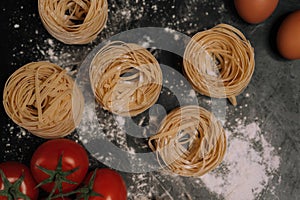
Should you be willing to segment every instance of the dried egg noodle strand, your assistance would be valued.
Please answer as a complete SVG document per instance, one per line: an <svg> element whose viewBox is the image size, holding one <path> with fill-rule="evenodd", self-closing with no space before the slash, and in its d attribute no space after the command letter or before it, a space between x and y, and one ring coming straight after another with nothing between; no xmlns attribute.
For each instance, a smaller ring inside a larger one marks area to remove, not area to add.
<svg viewBox="0 0 300 200"><path fill-rule="evenodd" d="M158 161L163 168L164 165L166 169L183 176L200 176L213 169L220 164L223 159L226 149L226 136L223 127L213 114L201 107L197 106L184 106L174 110L167 115L163 121L157 133L149 138L149 147L156 152Z"/></svg>
<svg viewBox="0 0 300 200"><path fill-rule="evenodd" d="M44 26L51 35L62 42L69 44L85 44L90 42L96 38L98 34L102 31L106 23L108 15L108 7L107 0L42 0L38 0L38 6L39 14Z"/></svg>
<svg viewBox="0 0 300 200"><path fill-rule="evenodd" d="M8 115L14 122L37 136L44 138L59 138L71 133L80 122L82 115L84 104L83 96L81 92L70 76L67 75L65 70L54 64L42 61L29 63L20 68L13 73L6 82L3 94L3 103L5 110Z"/></svg>
<svg viewBox="0 0 300 200"><path fill-rule="evenodd" d="M91 86L97 100L103 107L113 113L124 116L135 116L143 112L152 106L158 100L162 85L162 72L159 64L153 55L147 50L139 45L117 41L108 44L101 49L99 51L93 59L90 68L90 78Z"/></svg>
<svg viewBox="0 0 300 200"><path fill-rule="evenodd" d="M236 105L236 96L238 95L246 88L250 81L254 71L255 62L254 57L254 50L250 43L240 31L232 26L225 24L220 24L205 31L199 32L193 36L186 48L184 55L184 72L187 78L195 89L202 94L212 97L219 98L229 98L234 105Z"/></svg>

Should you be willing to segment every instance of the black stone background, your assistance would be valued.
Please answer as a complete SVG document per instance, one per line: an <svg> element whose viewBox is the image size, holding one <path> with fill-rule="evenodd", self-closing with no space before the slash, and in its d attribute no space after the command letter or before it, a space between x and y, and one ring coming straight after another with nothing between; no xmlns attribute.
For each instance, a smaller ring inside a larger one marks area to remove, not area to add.
<svg viewBox="0 0 300 200"><path fill-rule="evenodd" d="M276 50L276 46L274 41L278 27L283 18L289 13L300 8L300 2L296 0L281 0L277 8L271 17L263 23L256 25L250 25L239 18L234 8L232 1L228 0L202 0L171 0L149 1L134 1L108 0L110 9L108 25L95 41L86 45L66 45L59 42L50 36L44 28L39 18L37 7L37 1L27 0L0 1L0 17L1 43L0 90L2 91L6 80L14 71L26 63L45 59L36 46L43 48L46 39L51 38L55 41L56 48L68 48L72 52L78 52L74 63L65 63L64 67L70 65L75 68L79 66L89 51L104 39L122 31L144 26L168 27L191 36L197 32L211 27L219 23L227 23L235 26L241 30L251 42L255 49L256 68L251 82L245 92L251 94L251 99L245 99L242 95L238 97L238 101L248 102L249 106L248 120L253 120L257 116L263 119L262 130L268 132L271 143L275 148L281 147L279 154L281 158L280 174L283 179L277 189L278 199L300 199L300 123L299 106L300 95L300 61L289 61L281 58ZM15 160L28 164L31 156L36 147L46 140L27 134L18 140L15 135L20 131L7 116L1 103L0 110L1 114L0 127L0 161ZM144 8L142 17L138 19L134 18L124 19L118 14L118 9L135 7L139 8L139 5ZM191 199L218 199L215 195L209 192L204 187L200 192L189 188ZM220 13L213 9L223 2L226 10ZM103 165L91 157L92 167ZM126 181L130 182L130 174L123 173ZM267 194L262 194L259 199L270 199ZM67 138L77 139L78 137L75 132ZM174 199L177 199L176 188L172 188ZM153 4L158 6L158 12L152 9ZM190 9L189 5L196 5L196 9ZM185 23L181 20L190 14ZM170 55L170 61L165 61L172 63L174 59ZM20 28L14 28L14 24L19 24ZM234 110L233 106L229 106L228 110ZM181 199L188 199L186 196ZM177 19L180 23L176 24ZM294 25L300 26L300 23ZM172 15L176 16L175 20ZM206 11L209 15L205 15Z"/></svg>

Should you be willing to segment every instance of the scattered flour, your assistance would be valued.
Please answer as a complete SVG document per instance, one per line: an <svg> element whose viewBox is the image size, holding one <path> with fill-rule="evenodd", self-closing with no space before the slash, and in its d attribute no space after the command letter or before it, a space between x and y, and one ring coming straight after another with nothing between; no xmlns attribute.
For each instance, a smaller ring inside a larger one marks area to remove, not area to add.
<svg viewBox="0 0 300 200"><path fill-rule="evenodd" d="M267 189L270 182L277 174L278 169L280 165L280 158L276 155L276 151L264 136L257 122L253 122L249 124L245 123L245 116L236 119L236 124L226 129L228 140L228 148L223 163L215 170L195 180L199 187L204 183L207 189L228 200L252 200L257 198L263 190ZM117 146L133 155L136 153L135 149L128 145L124 129L125 121L123 117L113 117L109 114L103 111L100 117L94 115L94 107L88 108L85 112L83 121L79 131L87 134L90 129L98 131L91 134L95 139L95 134L103 133L108 141L112 142ZM106 27L97 40L117 34L121 28L126 29L133 28L140 25L140 21L143 17L146 11L147 5L145 0L125 1L121 2L113 0L110 6L109 15L111 16ZM80 63L90 50L91 45L88 47L78 47L78 50L61 46L56 40L48 38L42 43L36 44L36 50L42 55L43 59L57 64L76 74L76 66L74 72L72 66L75 65L78 67ZM203 12L203 16L196 16L191 13L201 8L197 1L191 1L187 4L182 4L181 8L186 9L184 13L189 13L185 16L171 15L171 22L162 21L161 24L165 29L166 32L173 33L173 29L189 34L196 33L203 24L198 24L192 21L199 18L197 21L201 22L200 17L210 17L211 12L217 12L221 14L226 11L224 4L216 5L211 1L206 0L202 3L209 5L213 9ZM172 197L167 188L160 195L156 189L158 187L164 187L164 182L159 182L148 173L146 174L134 174L128 175L129 179L128 190L128 199L142 200L145 199L175 199L178 197ZM164 10L163 6L155 3L151 5L151 9L156 13ZM145 37L142 45L147 48L150 47L153 39ZM29 137L27 131L21 129L17 136L19 139ZM99 161L104 160L111 159L112 155L104 158L103 155L94 154ZM92 138L87 139L84 134L78 138L86 145ZM90 123L95 117L100 121L96 128ZM4 153L9 153L13 151L8 139L6 142L8 150ZM16 130L8 123L7 131L13 134ZM12 25L15 29L20 29L24 26L14 22ZM194 90L190 90L188 96L193 97L196 95ZM156 118L150 115L150 121L160 121ZM268 189L275 195L274 186ZM40 34L39 30L35 30L35 36ZM178 40L179 36L174 34L174 40ZM208 105L211 105L211 100L206 100ZM245 97L250 97L250 93L246 93ZM170 80L165 80L166 85ZM173 5L171 9L176 9ZM19 23L19 19L14 21ZM131 23L132 19L136 23ZM245 103L244 107L249 106ZM19 54L23 54L22 50Z"/></svg>
<svg viewBox="0 0 300 200"><path fill-rule="evenodd" d="M275 150L266 140L259 127L259 124L255 122L248 124L241 123L232 131L226 130L228 138L228 147L222 166L226 168L225 173L221 173L218 171L214 171L207 174L201 178L209 190L223 197L227 200L240 200L242 195L242 200L251 200L256 199L261 192L268 186L270 180L275 176L280 164L280 159ZM275 197L276 196L275 191L271 191ZM261 148L254 148L258 146Z"/></svg>

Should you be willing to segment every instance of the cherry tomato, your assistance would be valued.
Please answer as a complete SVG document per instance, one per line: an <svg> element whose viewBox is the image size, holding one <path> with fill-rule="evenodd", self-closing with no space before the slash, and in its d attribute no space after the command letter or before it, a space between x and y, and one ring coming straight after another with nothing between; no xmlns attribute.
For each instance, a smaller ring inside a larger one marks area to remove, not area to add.
<svg viewBox="0 0 300 200"><path fill-rule="evenodd" d="M87 153L83 147L79 144L71 140L67 139L54 139L46 142L39 146L34 153L31 159L31 169L33 176L38 183L41 188L48 192L57 194L58 192L65 193L69 192L75 189L82 182L86 175L88 170L89 162Z"/></svg>
<svg viewBox="0 0 300 200"><path fill-rule="evenodd" d="M88 200L126 200L127 198L127 192L125 183L121 175L117 172L113 170L106 168L102 169L96 169L96 172L90 172L87 176L84 182L85 186L83 187L88 187L92 180L92 188L89 188L92 193L100 194L102 196L91 195L87 195L89 196ZM94 173L94 178L93 176Z"/></svg>
<svg viewBox="0 0 300 200"><path fill-rule="evenodd" d="M0 176L0 192L1 190L0 200L6 200L9 198L5 195L10 195L13 199L27 199L36 200L38 197L39 192L37 188L34 187L36 187L36 183L28 167L23 164L17 162L9 161L0 164L0 171L1 169ZM5 180L4 182L1 180Z"/></svg>

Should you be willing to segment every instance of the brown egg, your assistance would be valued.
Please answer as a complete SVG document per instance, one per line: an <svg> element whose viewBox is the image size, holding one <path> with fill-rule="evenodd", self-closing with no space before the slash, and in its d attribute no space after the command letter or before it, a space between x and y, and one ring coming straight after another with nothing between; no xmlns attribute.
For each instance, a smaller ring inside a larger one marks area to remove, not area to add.
<svg viewBox="0 0 300 200"><path fill-rule="evenodd" d="M234 3L237 11L241 18L245 21L249 23L254 24L260 23L267 19L274 11L276 8L279 1L280 0L234 0Z"/></svg>
<svg viewBox="0 0 300 200"><path fill-rule="evenodd" d="M277 46L280 53L284 58L291 59L291 60L296 59L300 59L300 10L297 10L286 17L280 26L277 35Z"/></svg>

